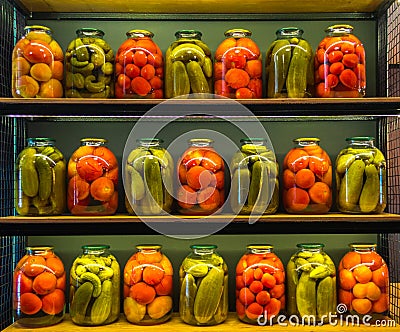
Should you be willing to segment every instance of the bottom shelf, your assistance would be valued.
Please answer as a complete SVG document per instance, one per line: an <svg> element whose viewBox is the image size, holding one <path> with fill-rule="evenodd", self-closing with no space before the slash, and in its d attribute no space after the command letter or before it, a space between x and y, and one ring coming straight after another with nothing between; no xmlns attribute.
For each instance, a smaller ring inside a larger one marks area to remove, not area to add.
<svg viewBox="0 0 400 332"><path fill-rule="evenodd" d="M309 326L291 325L287 322L270 326L256 326L244 323L239 321L235 313L230 313L227 320L223 323L215 326L208 326L200 327L187 325L181 321L178 314L174 314L171 320L163 324L151 326L142 326L134 325L126 321L124 315L121 315L120 319L116 322L106 326L90 327L98 332L123 331L169 332L173 331L176 332L183 331L187 332L194 331L207 331L230 332L235 329L257 331L265 331L266 327L270 331L311 332L316 331L337 332L349 329L359 332L372 331L371 329L380 327L384 332L395 331L399 331L399 326L397 326L393 320L388 319L377 322L377 325L358 325L360 326L346 324L345 320L342 321L338 320L336 325ZM77 332L86 331L88 327L82 327L74 324L66 314L66 318L59 324L48 327L40 328L40 332ZM15 323L2 331L3 332L24 331L37 332L38 330L34 328L24 328Z"/></svg>

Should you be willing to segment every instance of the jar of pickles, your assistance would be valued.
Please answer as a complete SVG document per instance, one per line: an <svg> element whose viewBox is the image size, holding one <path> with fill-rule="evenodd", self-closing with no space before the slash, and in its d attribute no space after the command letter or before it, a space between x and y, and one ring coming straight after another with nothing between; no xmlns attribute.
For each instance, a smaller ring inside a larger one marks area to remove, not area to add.
<svg viewBox="0 0 400 332"><path fill-rule="evenodd" d="M285 307L285 272L284 267L280 259L273 251L273 245L253 245L247 245L247 251L240 259L236 267L236 311L238 316L241 321L252 324L265 325L274 323L278 315Z"/></svg>
<svg viewBox="0 0 400 332"><path fill-rule="evenodd" d="M220 324L227 318L228 312L228 271L227 266L224 260L216 251L217 245L191 245L192 252L183 260L179 271L180 285L180 292L179 311L181 319L186 323L192 325L200 325L207 326Z"/></svg>
<svg viewBox="0 0 400 332"><path fill-rule="evenodd" d="M353 33L353 27L349 25L340 24L331 26L325 30L326 36L319 44L316 51L314 64L315 76L315 89L316 97L330 98L334 97L338 98L361 97L365 96L366 86L366 61L365 50L363 44Z"/></svg>
<svg viewBox="0 0 400 332"><path fill-rule="evenodd" d="M336 290L336 269L333 261L324 250L324 245L319 243L302 243L297 245L298 250L295 254L291 256L286 268L287 289L286 296L286 309L288 315L295 315L309 322L316 322L317 325L329 322L336 312L336 305L337 301Z"/></svg>
<svg viewBox="0 0 400 332"><path fill-rule="evenodd" d="M189 94L209 94L213 92L212 85L213 67L211 57L211 52L208 46L201 40L202 34L200 31L192 30L180 30L175 33L176 40L169 46L166 52L165 59L166 63L165 68L166 72L165 79L165 98L171 98ZM201 95L197 95L196 97L201 97Z"/></svg>
<svg viewBox="0 0 400 332"><path fill-rule="evenodd" d="M241 149L233 156L230 167L232 173L230 203L231 207L234 213L241 214L272 214L277 211L279 203L279 167L276 161L274 152L268 148L266 140L262 138L247 138L241 140Z"/></svg>
<svg viewBox="0 0 400 332"><path fill-rule="evenodd" d="M214 59L214 93L220 95L231 98L244 99L261 98L263 93L262 78L262 62L260 50L257 44L251 38L252 32L245 29L230 29L225 32L226 39L219 45L215 52Z"/></svg>
<svg viewBox="0 0 400 332"><path fill-rule="evenodd" d="M174 163L172 157L168 151L161 147L162 140L153 138L144 138L138 140L138 147L132 150L128 156L126 161L124 182L126 195L125 204L127 210L130 214L145 215L157 215L163 212L170 212L173 201L173 189Z"/></svg>
<svg viewBox="0 0 400 332"><path fill-rule="evenodd" d="M15 207L18 214L26 216L53 215L58 215L64 213L66 208L66 186L65 182L66 174L66 162L64 156L55 145L55 140L51 138L40 137L36 138L28 138L26 147L22 150L17 159L16 164L16 170Z"/></svg>
<svg viewBox="0 0 400 332"><path fill-rule="evenodd" d="M80 147L74 151L69 160L68 165L68 209L74 215L111 215L116 212L118 205L118 165L116 157L110 149L106 146L108 140L101 138L82 138Z"/></svg>
<svg viewBox="0 0 400 332"><path fill-rule="evenodd" d="M153 325L163 323L170 319L172 314L173 304L172 294L173 286L173 271L172 264L164 253L162 253L160 245L138 245L136 253L131 256L125 265L123 278L124 282L124 298L123 309L127 320L132 323L139 325Z"/></svg>
<svg viewBox="0 0 400 332"><path fill-rule="evenodd" d="M332 167L330 158L326 152L319 146L320 138L298 138L293 141L295 145L286 155L283 162L283 172L282 176L283 188L283 205L287 213L308 214L315 214L326 213L330 210L332 203Z"/></svg>
<svg viewBox="0 0 400 332"><path fill-rule="evenodd" d="M380 255L376 251L377 245L372 243L349 243L350 250L344 255L339 264L338 271L338 276L339 280L338 287L338 302L346 306L348 313L362 316L367 314L376 318L386 316L389 308L389 274L387 265Z"/></svg>
<svg viewBox="0 0 400 332"><path fill-rule="evenodd" d="M65 96L68 98L108 98L113 97L114 93L113 81L114 67L114 53L111 47L103 38L105 33L99 29L91 28L81 28L76 31L76 38L69 43L65 55L65 66L66 70L65 85Z"/></svg>
<svg viewBox="0 0 400 332"><path fill-rule="evenodd" d="M304 32L302 29L295 27L287 27L276 30L276 39L269 47L266 53L266 61L265 65L267 92L266 94L268 98L300 98L311 97L314 83L313 64L314 66L314 53L309 43L302 36Z"/></svg>
<svg viewBox="0 0 400 332"><path fill-rule="evenodd" d="M179 207L179 212L188 215L209 215L218 211L224 203L225 199L224 187L225 179L224 171L225 167L223 159L215 150L212 146L213 140L202 138L189 140L189 148L184 152L179 161L177 167L179 183L178 182L177 200Z"/></svg>
<svg viewBox="0 0 400 332"><path fill-rule="evenodd" d="M115 93L116 98L163 98L164 61L162 52L156 43L152 39L154 35L151 31L134 29L126 32L127 38L121 45L117 51L115 65L115 72L116 76Z"/></svg>
<svg viewBox="0 0 400 332"><path fill-rule="evenodd" d="M12 57L12 95L16 98L59 98L63 96L63 87L62 83L64 72L64 53L57 41L53 39L52 30L48 27L36 25L25 26L24 35L16 44L13 50Z"/></svg>
<svg viewBox="0 0 400 332"><path fill-rule="evenodd" d="M339 211L346 213L357 213L361 214L374 213L382 213L386 206L387 201L386 168L386 163L385 158L381 151L374 146L374 137L352 137L346 139L348 145L337 155L335 172L336 176L337 198L337 206Z"/></svg>
<svg viewBox="0 0 400 332"><path fill-rule="evenodd" d="M13 282L13 297L14 319L20 325L26 327L41 327L53 325L61 322L64 316L65 308L66 274L62 260L54 253L54 247L48 246L33 246L26 248L25 254L18 263L14 271Z"/></svg>
<svg viewBox="0 0 400 332"><path fill-rule="evenodd" d="M97 326L109 324L117 320L120 314L120 268L115 256L109 252L110 245L83 245L82 252L73 262L70 272L70 295L69 312L72 322L78 325L87 326Z"/></svg>

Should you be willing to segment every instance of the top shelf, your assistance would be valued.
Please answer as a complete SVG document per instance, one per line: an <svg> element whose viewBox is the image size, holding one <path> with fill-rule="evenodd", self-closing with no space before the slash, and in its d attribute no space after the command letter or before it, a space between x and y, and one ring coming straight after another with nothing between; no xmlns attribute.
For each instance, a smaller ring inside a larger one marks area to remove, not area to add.
<svg viewBox="0 0 400 332"><path fill-rule="evenodd" d="M20 0L21 5L30 13L46 12L57 13L108 13L157 14L180 14L184 13L209 14L285 14L308 13L373 13L377 11L379 7L387 1L385 0L359 0L355 1L341 0L337 0L332 6L332 2L311 0L295 1L291 1L289 5L283 6L282 1L276 0L265 0L243 1L220 0L217 6L214 0L188 0L184 1L156 0L139 1L131 2L124 0L116 0L112 1L106 0L89 1L73 0L66 1L52 0Z"/></svg>
<svg viewBox="0 0 400 332"><path fill-rule="evenodd" d="M73 118L96 117L119 118L139 118L145 115L151 117L187 117L187 114L199 115L207 119L207 114L211 114L226 118L231 117L242 117L247 113L242 110L250 111L255 117L272 119L274 118L293 117L297 119L313 117L333 117L349 119L349 117L383 117L400 115L400 96L390 98L336 98L280 99L254 99L250 100L214 99L82 99L34 99L0 98L0 116L35 118ZM153 113L146 113L151 109Z"/></svg>

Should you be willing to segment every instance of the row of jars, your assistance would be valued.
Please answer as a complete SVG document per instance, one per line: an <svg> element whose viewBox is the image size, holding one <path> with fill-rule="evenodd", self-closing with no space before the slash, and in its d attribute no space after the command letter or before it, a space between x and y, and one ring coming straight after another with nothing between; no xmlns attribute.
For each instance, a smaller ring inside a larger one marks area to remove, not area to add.
<svg viewBox="0 0 400 332"><path fill-rule="evenodd" d="M266 51L264 70L259 46L251 38L251 31L243 29L232 29L225 32L226 39L217 47L213 57L210 48L202 40L202 32L193 30L181 30L176 32L176 38L164 54L153 40L153 33L146 30L131 30L126 33L128 38L122 43L115 54L110 46L103 38L104 32L98 29L84 28L77 30L77 35L64 52L52 35L51 29L41 26L27 26L23 37L16 43L12 57L12 96L19 98L59 98L64 96L70 98L170 98L191 94L205 94L206 99L211 94L237 99L262 98L263 94L268 98L343 97L364 97L366 87L365 52L362 42L352 34L353 28L348 25L336 25L326 28L326 36L319 44L315 53L303 36L303 30L295 27L280 28L276 33L276 39ZM263 72L266 79L263 87Z"/></svg>
<svg viewBox="0 0 400 332"><path fill-rule="evenodd" d="M313 214L327 213L332 207L333 188L332 183L334 170L336 181L336 199L338 211L345 213L382 213L386 206L386 163L382 152L376 148L372 137L353 137L347 139L349 145L338 154L334 168L327 153L319 144L319 138L299 138L294 140L295 145L284 157L281 173L273 151L262 138L242 139L240 150L233 155L229 167L231 174L229 204L235 214L253 215L272 214L278 210L281 195L285 212L300 214ZM67 164L63 155L49 138L31 138L17 159L16 174L15 207L19 215L55 215L64 213L66 208L74 215L113 215L118 209L119 165L113 152L107 147L105 139L86 138L81 140L81 146L73 152ZM221 212L224 207L228 186L224 158L213 148L211 139L190 139L188 148L180 157L176 167L170 153L162 147L160 139L140 139L137 147L131 150L125 161L123 178L125 191L125 207L130 214L143 215L158 215L174 211L186 215L208 215Z"/></svg>
<svg viewBox="0 0 400 332"><path fill-rule="evenodd" d="M116 258L109 250L109 245L85 245L82 252L73 262L67 283L66 271L62 261L54 252L52 247L28 247L25 255L18 263L14 272L13 295L13 304L15 319L20 325L34 327L53 325L61 321L65 314L66 288L69 284L69 312L71 320L77 325L95 326L113 323L119 318L120 311L121 279L123 283L123 312L130 323L141 325L150 325L163 323L170 319L173 308L173 269L170 261L158 245L139 245L136 252L128 259L122 271ZM388 312L389 299L388 295L389 279L388 267L376 250L376 244L350 243L350 251L343 256L337 270L331 258L324 250L324 245L319 243L303 243L297 245L298 249L291 257L285 268L280 259L274 252L272 245L248 245L245 253L236 265L235 278L236 283L235 296L237 317L248 324L271 325L282 319L281 314L293 321L293 317L310 319L309 323L332 323L339 313L375 318ZM223 258L216 250L217 245L191 245L192 252L182 261L179 271L179 314L182 321L191 325L215 325L224 322L228 313L228 268Z"/></svg>

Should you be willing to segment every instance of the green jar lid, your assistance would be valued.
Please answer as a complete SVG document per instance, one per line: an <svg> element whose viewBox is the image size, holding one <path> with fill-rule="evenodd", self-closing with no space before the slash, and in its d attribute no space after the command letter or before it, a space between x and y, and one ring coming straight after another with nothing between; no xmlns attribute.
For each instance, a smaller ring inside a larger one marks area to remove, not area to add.
<svg viewBox="0 0 400 332"><path fill-rule="evenodd" d="M217 245L213 245L205 244L203 245L191 245L190 248L192 249L207 250L216 249L217 247Z"/></svg>
<svg viewBox="0 0 400 332"><path fill-rule="evenodd" d="M298 246L297 247L301 249L312 250L320 249L325 247L325 245L321 243L300 243L296 245Z"/></svg>
<svg viewBox="0 0 400 332"><path fill-rule="evenodd" d="M355 136L357 137L352 137L346 138L346 141L370 141L375 139L374 137L370 136Z"/></svg>

